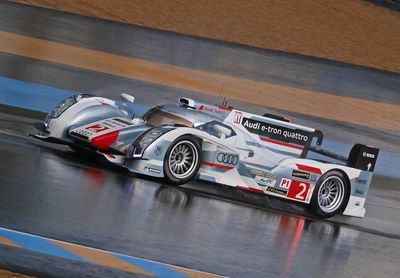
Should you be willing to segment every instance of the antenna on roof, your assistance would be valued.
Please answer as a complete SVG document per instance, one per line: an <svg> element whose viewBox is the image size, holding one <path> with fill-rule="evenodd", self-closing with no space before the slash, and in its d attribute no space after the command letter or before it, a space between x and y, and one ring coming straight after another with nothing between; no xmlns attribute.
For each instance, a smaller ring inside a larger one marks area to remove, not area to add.
<svg viewBox="0 0 400 278"><path fill-rule="evenodd" d="M224 98L222 102L222 106L225 107L227 102L226 96L224 96Z"/></svg>
<svg viewBox="0 0 400 278"><path fill-rule="evenodd" d="M223 90L223 84L221 84L218 96L218 101L220 98L221 94Z"/></svg>

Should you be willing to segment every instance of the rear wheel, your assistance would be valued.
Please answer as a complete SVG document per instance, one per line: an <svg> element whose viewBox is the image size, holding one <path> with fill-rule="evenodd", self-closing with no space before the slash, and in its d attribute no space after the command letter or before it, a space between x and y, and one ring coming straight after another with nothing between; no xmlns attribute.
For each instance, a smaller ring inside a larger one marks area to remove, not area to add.
<svg viewBox="0 0 400 278"><path fill-rule="evenodd" d="M166 153L164 160L164 171L166 179L170 182L177 185L181 184L186 183L192 180L196 175L200 166L201 157L199 144L195 138L189 135L185 135L178 138L171 144Z"/></svg>
<svg viewBox="0 0 400 278"><path fill-rule="evenodd" d="M342 172L336 171L330 171L322 176L317 183L312 196L311 205L315 213L319 216L326 218L332 217L340 211L347 200L349 191L349 186L347 181L345 177Z"/></svg>

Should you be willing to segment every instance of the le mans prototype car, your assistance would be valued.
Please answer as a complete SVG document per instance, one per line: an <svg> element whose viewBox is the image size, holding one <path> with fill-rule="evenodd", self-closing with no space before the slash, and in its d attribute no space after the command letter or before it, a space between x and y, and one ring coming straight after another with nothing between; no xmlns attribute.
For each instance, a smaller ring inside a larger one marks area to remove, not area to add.
<svg viewBox="0 0 400 278"><path fill-rule="evenodd" d="M56 106L47 116L44 121L34 124L40 132L31 136L44 141L67 145L79 152L91 152L101 156L110 162L126 168L132 172L165 179L169 182L178 185L197 179L208 181L262 194L266 194L307 204L319 217L331 217L338 213L362 218L365 213L364 204L379 151L377 148L355 143L347 158L321 148L323 134L318 130L292 123L285 118L269 114L261 116L233 109L224 105L213 105L199 102L186 98L180 98L178 102L156 106L147 111L141 117L136 117L128 107L129 102L133 102L135 97L125 94L121 95L123 101L119 102L91 95L82 94L69 97ZM325 159L319 160L306 158L311 151L323 157L328 157L337 163L328 163Z"/></svg>

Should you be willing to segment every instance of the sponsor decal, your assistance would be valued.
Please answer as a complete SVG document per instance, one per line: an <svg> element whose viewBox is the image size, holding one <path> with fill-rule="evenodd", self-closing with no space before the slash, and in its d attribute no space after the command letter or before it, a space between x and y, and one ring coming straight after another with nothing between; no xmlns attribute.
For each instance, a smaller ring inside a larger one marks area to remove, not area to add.
<svg viewBox="0 0 400 278"><path fill-rule="evenodd" d="M276 179L273 179L260 176L256 176L255 179L255 181L259 184L266 186L273 186L271 187L275 186L276 182Z"/></svg>
<svg viewBox="0 0 400 278"><path fill-rule="evenodd" d="M213 113L222 114L225 112L220 109L221 108L216 107L212 106L214 107L209 107L202 105L200 105L199 108L199 110Z"/></svg>
<svg viewBox="0 0 400 278"><path fill-rule="evenodd" d="M374 159L375 157L375 155L370 153L364 152L363 153L363 157L366 157Z"/></svg>
<svg viewBox="0 0 400 278"><path fill-rule="evenodd" d="M256 169L252 169L251 171L250 169L250 173L254 174L256 176L267 177L265 178L276 179L277 177L277 176L273 174L261 171Z"/></svg>
<svg viewBox="0 0 400 278"><path fill-rule="evenodd" d="M313 182L317 181L318 177L317 174L313 173L310 173L310 177L309 180L311 181L315 181Z"/></svg>
<svg viewBox="0 0 400 278"><path fill-rule="evenodd" d="M242 126L246 128L249 132L263 136L272 139L280 141L294 143L299 145L303 145L311 138L309 132L303 130L286 128L284 127L256 120L244 117L242 120Z"/></svg>
<svg viewBox="0 0 400 278"><path fill-rule="evenodd" d="M306 201L311 184L309 183L299 181L295 180L292 180L289 191L287 196L292 199L294 199L302 201Z"/></svg>
<svg viewBox="0 0 400 278"><path fill-rule="evenodd" d="M268 187L267 186L266 191L270 191L269 192L285 196L287 195L287 191L285 190L280 189L272 187Z"/></svg>
<svg viewBox="0 0 400 278"><path fill-rule="evenodd" d="M311 175L310 174L310 173L305 172L297 170L293 170L292 172L292 176L295 177L303 179L309 180Z"/></svg>
<svg viewBox="0 0 400 278"><path fill-rule="evenodd" d="M127 125L115 120L105 120L105 121L101 123L101 125L109 127L114 129L115 128L119 127L122 128L126 127Z"/></svg>
<svg viewBox="0 0 400 278"><path fill-rule="evenodd" d="M100 124L97 124L90 126L86 128L86 129L95 133L98 133L106 130L109 129L109 128Z"/></svg>
<svg viewBox="0 0 400 278"><path fill-rule="evenodd" d="M106 123L113 126L114 127L120 127L122 128L127 126L127 124L121 122L116 120L108 120L104 122Z"/></svg>
<svg viewBox="0 0 400 278"><path fill-rule="evenodd" d="M358 177L355 179L355 183L359 184L363 184L366 185L367 184L367 180L362 179Z"/></svg>
<svg viewBox="0 0 400 278"><path fill-rule="evenodd" d="M109 122L106 121L101 124L104 126L106 126L110 128L114 128L113 129L117 127L118 126L116 126Z"/></svg>
<svg viewBox="0 0 400 278"><path fill-rule="evenodd" d="M157 169L149 167L144 167L144 170L147 171L158 174L162 173L161 172L161 171Z"/></svg>
<svg viewBox="0 0 400 278"><path fill-rule="evenodd" d="M282 179L279 186L280 188L289 189L289 188L291 184L292 180L284 178L282 178Z"/></svg>
<svg viewBox="0 0 400 278"><path fill-rule="evenodd" d="M241 124L242 122L243 117L243 113L238 111L235 111L234 115L234 119L233 123L237 124Z"/></svg>
<svg viewBox="0 0 400 278"><path fill-rule="evenodd" d="M155 148L154 154L158 156L162 154L163 148L164 147L158 146Z"/></svg>
<svg viewBox="0 0 400 278"><path fill-rule="evenodd" d="M364 191L363 191L356 189L355 192L357 194L364 195Z"/></svg>
<svg viewBox="0 0 400 278"><path fill-rule="evenodd" d="M217 158L216 156L218 162L221 162L227 164L234 165L238 164L239 160L239 156L235 154L219 153L218 152Z"/></svg>
<svg viewBox="0 0 400 278"><path fill-rule="evenodd" d="M133 125L133 123L123 119L115 118L114 117L113 122L121 123L125 125L123 126L129 125L127 126Z"/></svg>
<svg viewBox="0 0 400 278"><path fill-rule="evenodd" d="M72 132L76 135L77 134L83 135L89 137L92 135L93 135L93 133L87 130L83 129L79 129L79 130ZM87 139L86 137L85 139Z"/></svg>
<svg viewBox="0 0 400 278"><path fill-rule="evenodd" d="M251 173L257 176L258 174L258 176L262 176L263 172L259 170L253 169L249 171L251 172L249 173Z"/></svg>

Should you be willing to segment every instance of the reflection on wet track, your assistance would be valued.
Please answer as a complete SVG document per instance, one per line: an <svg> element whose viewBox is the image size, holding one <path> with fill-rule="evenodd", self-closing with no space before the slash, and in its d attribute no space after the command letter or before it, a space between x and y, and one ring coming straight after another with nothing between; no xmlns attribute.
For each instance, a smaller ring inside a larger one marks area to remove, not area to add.
<svg viewBox="0 0 400 278"><path fill-rule="evenodd" d="M108 250L235 277L264 277L268 275L303 277L328 275L343 276L375 273L380 276L393 276L396 271L400 244L398 240L385 238L327 222L279 213L198 195L189 190L165 185L158 180L143 179L77 155L65 147L55 147L18 137L2 134L0 138L0 174L1 178L0 195L0 226ZM372 269L368 262L386 265L384 275L376 266ZM381 247L386 246L378 255L371 251Z"/></svg>

